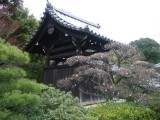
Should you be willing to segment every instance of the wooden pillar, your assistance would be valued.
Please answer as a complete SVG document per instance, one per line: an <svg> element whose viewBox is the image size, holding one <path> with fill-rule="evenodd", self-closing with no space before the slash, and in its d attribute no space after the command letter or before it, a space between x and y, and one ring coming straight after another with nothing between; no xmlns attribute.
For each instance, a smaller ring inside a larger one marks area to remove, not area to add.
<svg viewBox="0 0 160 120"><path fill-rule="evenodd" d="M49 66L50 61L49 56L47 53L45 60L47 60L45 62L46 66Z"/></svg>
<svg viewBox="0 0 160 120"><path fill-rule="evenodd" d="M79 95L80 103L84 102L83 101L83 98L81 88L82 90L81 83L79 86Z"/></svg>
<svg viewBox="0 0 160 120"><path fill-rule="evenodd" d="M77 45L76 47L77 47L76 51L77 55L82 55L82 51L81 46Z"/></svg>

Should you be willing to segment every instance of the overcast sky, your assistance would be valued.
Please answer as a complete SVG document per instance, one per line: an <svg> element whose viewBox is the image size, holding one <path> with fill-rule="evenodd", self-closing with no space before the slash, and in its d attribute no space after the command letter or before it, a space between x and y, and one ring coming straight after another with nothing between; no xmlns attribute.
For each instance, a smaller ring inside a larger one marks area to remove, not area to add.
<svg viewBox="0 0 160 120"><path fill-rule="evenodd" d="M55 7L66 10L67 11L74 15L94 23L99 23L101 26L100 30L109 38L113 40L125 43L128 43L143 37L148 37L153 39L160 43L160 0L49 0ZM47 0L24 0L24 6L30 9L30 12L34 14L38 19L43 16L43 12L45 11L46 1Z"/></svg>

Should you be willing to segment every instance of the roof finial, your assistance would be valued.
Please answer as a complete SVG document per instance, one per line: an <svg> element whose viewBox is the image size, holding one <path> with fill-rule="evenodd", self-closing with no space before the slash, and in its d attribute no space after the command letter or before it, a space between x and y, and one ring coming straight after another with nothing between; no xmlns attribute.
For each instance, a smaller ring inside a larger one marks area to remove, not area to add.
<svg viewBox="0 0 160 120"><path fill-rule="evenodd" d="M47 1L46 7L47 6L48 9L53 9L53 7L51 3L50 4L49 0L45 0Z"/></svg>

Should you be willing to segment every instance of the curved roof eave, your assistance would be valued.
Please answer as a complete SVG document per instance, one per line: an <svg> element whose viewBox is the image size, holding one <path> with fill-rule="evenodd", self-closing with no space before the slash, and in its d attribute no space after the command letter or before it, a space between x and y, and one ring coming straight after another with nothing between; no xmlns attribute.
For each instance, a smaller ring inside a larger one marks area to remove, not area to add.
<svg viewBox="0 0 160 120"><path fill-rule="evenodd" d="M43 12L44 16L41 19L41 21L39 27L38 26L37 31L35 31L31 39L25 46L23 50L28 51L30 51L39 40L38 39L39 36L42 31L43 27L45 27L45 22L47 22L48 16L48 15L57 23L65 28L79 32L85 33L86 34L104 41L108 43L112 41L113 40L111 40L105 36L101 34L98 32L96 32L100 30L98 28L100 27L99 24L90 23L87 21L81 19L74 16L71 16L71 14L60 10L52 6L51 3L48 2L46 6L47 6L44 13ZM64 19L64 17L62 19L62 15L60 17L60 14L64 14L63 13L65 14L63 15L69 17L74 20L77 21L81 22L79 23L84 23L85 26L81 27L83 26L78 26ZM65 15L68 14L70 15Z"/></svg>
<svg viewBox="0 0 160 120"><path fill-rule="evenodd" d="M100 30L97 28L101 27L97 24L97 27L96 24L90 23L91 24L87 24L88 20L87 22L82 20L83 19L77 18L69 13L67 13L64 11L62 11L52 6L51 3L47 3L47 7L46 10L49 14L56 22L65 27L72 30L83 32L95 37L101 39L108 42L112 41L105 36L100 34L101 33L95 32ZM85 27L78 26L72 23L71 23L58 15L58 13L59 13L63 14L64 12L64 16L70 16L70 18L71 18L86 24ZM65 15L68 14L70 15ZM95 29L92 29L93 28Z"/></svg>

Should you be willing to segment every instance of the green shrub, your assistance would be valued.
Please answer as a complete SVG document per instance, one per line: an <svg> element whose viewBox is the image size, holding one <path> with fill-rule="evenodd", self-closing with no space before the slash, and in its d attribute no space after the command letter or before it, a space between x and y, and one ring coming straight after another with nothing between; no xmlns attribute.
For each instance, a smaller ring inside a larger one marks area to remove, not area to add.
<svg viewBox="0 0 160 120"><path fill-rule="evenodd" d="M0 109L0 120L5 120L7 117L8 116L12 113L7 110L5 110L1 111Z"/></svg>
<svg viewBox="0 0 160 120"><path fill-rule="evenodd" d="M14 114L10 115L7 119L4 120L28 120L27 116L26 116L22 114Z"/></svg>
<svg viewBox="0 0 160 120"><path fill-rule="evenodd" d="M33 107L39 104L40 104L41 101L39 96L35 94L31 94L23 93L21 91L15 90L17 91L14 91L7 93L4 94L2 99L0 101L0 106L3 107L5 106L7 108L14 108L15 106L15 109L20 109L20 107Z"/></svg>
<svg viewBox="0 0 160 120"><path fill-rule="evenodd" d="M4 111L0 111L0 120L29 120L26 118L28 117L22 114L13 114L13 113L6 110Z"/></svg>
<svg viewBox="0 0 160 120"><path fill-rule="evenodd" d="M18 90L20 90L25 93L32 93L39 94L43 91L40 91L43 89L43 85L36 82L36 81L23 78L20 79L16 80L18 81L14 81L16 82L12 84L16 84L13 86L16 86Z"/></svg>
<svg viewBox="0 0 160 120"><path fill-rule="evenodd" d="M80 107L78 99L75 98L70 95L72 94L68 93L62 92L52 87L47 87L45 91L44 92L41 97L43 98L42 103L40 107L37 107L36 113L39 113L36 115L31 117L31 119L36 120L45 120L43 119L50 120L94 120L94 117L89 117L91 116L87 115L87 110L85 110L81 105Z"/></svg>
<svg viewBox="0 0 160 120"><path fill-rule="evenodd" d="M43 89L43 85L40 84L35 81L26 79L27 78L20 78L20 79L12 81L13 80L9 81L4 81L0 82L0 96L6 93L11 92L15 90L19 90L23 93L31 93L40 94L42 89Z"/></svg>
<svg viewBox="0 0 160 120"><path fill-rule="evenodd" d="M154 120L156 119L156 115L155 112L150 109L143 106L139 106L139 107L129 104L125 103L116 103L108 102L104 105L102 105L95 108L93 108L89 110L89 114L92 116L100 118L98 119L101 120Z"/></svg>
<svg viewBox="0 0 160 120"><path fill-rule="evenodd" d="M12 67L1 68L0 71L0 80L3 81L1 80L5 81L14 80L20 78L22 78L26 76L26 72L21 68L15 67L12 66Z"/></svg>
<svg viewBox="0 0 160 120"><path fill-rule="evenodd" d="M144 98L143 98L135 103L139 104L137 105L142 105L146 106L155 111L157 115L157 119L160 120L160 94L158 93L154 93L154 95L147 97L147 96Z"/></svg>
<svg viewBox="0 0 160 120"><path fill-rule="evenodd" d="M0 37L0 62L6 62L8 64L17 65L21 65L26 64L28 63L30 59L28 53L22 51L15 46L13 46L7 43L4 43L4 39L3 41Z"/></svg>

